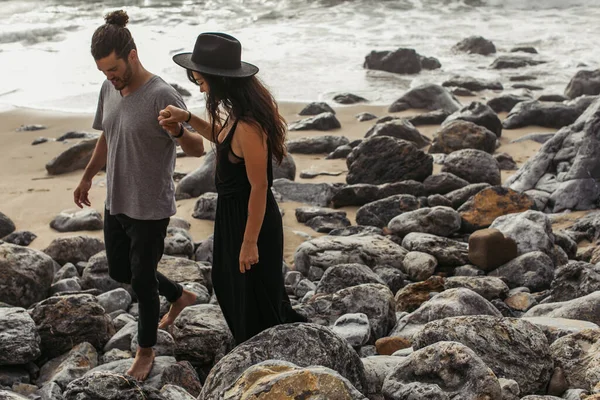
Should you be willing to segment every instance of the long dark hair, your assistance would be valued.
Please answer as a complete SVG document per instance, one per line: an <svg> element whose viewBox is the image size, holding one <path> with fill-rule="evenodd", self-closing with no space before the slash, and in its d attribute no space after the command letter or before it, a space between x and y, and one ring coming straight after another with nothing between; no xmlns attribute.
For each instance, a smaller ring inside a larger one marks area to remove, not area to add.
<svg viewBox="0 0 600 400"><path fill-rule="evenodd" d="M121 9L110 13L105 16L106 23L97 28L92 37L91 52L95 60L99 60L108 56L114 51L116 54L117 58L126 60L131 50L136 49L136 46L130 31L126 26L129 20L127 13Z"/></svg>
<svg viewBox="0 0 600 400"><path fill-rule="evenodd" d="M276 101L269 91L256 76L244 78L230 78L206 74L202 74L209 88L206 100L206 107L211 121L213 138L215 143L218 133L216 128L217 124L222 125L224 121L220 110L224 111L230 118L252 124L266 133L273 157L280 164L286 154L285 142L286 128L286 122L280 114ZM197 84L192 72L188 69L187 74L190 81Z"/></svg>

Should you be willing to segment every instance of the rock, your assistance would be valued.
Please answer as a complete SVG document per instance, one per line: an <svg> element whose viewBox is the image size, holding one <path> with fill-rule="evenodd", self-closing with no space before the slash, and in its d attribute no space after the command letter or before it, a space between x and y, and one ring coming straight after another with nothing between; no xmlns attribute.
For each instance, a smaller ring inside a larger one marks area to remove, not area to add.
<svg viewBox="0 0 600 400"><path fill-rule="evenodd" d="M175 350L175 345L173 337L167 332L163 330L158 330L157 339L157 343L153 348L156 356L174 356ZM137 331L137 326L135 326L135 333L132 335L129 349L134 355L139 346Z"/></svg>
<svg viewBox="0 0 600 400"><path fill-rule="evenodd" d="M415 210L419 208L419 203L416 197L409 195L396 195L369 203L359 208L356 213L356 222L361 225L373 226L381 228L385 227L395 217L407 212Z"/></svg>
<svg viewBox="0 0 600 400"><path fill-rule="evenodd" d="M495 69L503 69L522 68L528 66L533 66L543 64L547 61L536 60L532 58L528 57L520 56L499 56L490 66L490 68Z"/></svg>
<svg viewBox="0 0 600 400"><path fill-rule="evenodd" d="M381 136L389 136L404 140L411 142L419 148L421 148L429 144L429 139L421 134L411 123L406 120L395 119L390 121L375 124L365 135L365 138Z"/></svg>
<svg viewBox="0 0 600 400"><path fill-rule="evenodd" d="M598 329L598 325L590 322L563 318L543 317L523 317L522 319L532 323L542 330L546 336L550 345L559 338L570 334L582 332L587 329Z"/></svg>
<svg viewBox="0 0 600 400"><path fill-rule="evenodd" d="M307 368L301 368L291 363L275 360L268 360L251 366L228 388L222 400L252 399L257 399L265 393L275 399L288 400L299 399L305 396L317 397L325 399L342 398L350 400L362 400L366 399L352 384L351 382L332 369L320 366L311 366Z"/></svg>
<svg viewBox="0 0 600 400"><path fill-rule="evenodd" d="M454 276L485 276L484 271L483 271L472 265L463 265L465 266L458 267L454 269Z"/></svg>
<svg viewBox="0 0 600 400"><path fill-rule="evenodd" d="M524 212L535 208L535 203L533 199L526 194L522 194L502 186L494 186L482 190L461 206L458 210L462 219L462 227L463 231L472 232L489 227L498 217L505 215Z"/></svg>
<svg viewBox="0 0 600 400"><path fill-rule="evenodd" d="M340 146L349 144L349 140L344 136L325 135L323 136L316 136L306 137L290 140L286 143L287 149L290 153L311 154L330 153Z"/></svg>
<svg viewBox="0 0 600 400"><path fill-rule="evenodd" d="M328 112L335 115L335 112L327 103L323 102L312 102L305 106L299 113L299 115L304 116L308 115L312 116Z"/></svg>
<svg viewBox="0 0 600 400"><path fill-rule="evenodd" d="M347 183L352 184L361 183L378 184L408 180L422 181L432 173L433 167L433 160L431 156L420 150L412 143L387 136L377 136L365 140L351 152L347 159L348 173L346 179Z"/></svg>
<svg viewBox="0 0 600 400"><path fill-rule="evenodd" d="M336 172L320 171L318 172L308 171L304 170L306 171L301 171L299 176L303 179L311 179L315 178L319 176L338 176L342 175L343 172Z"/></svg>
<svg viewBox="0 0 600 400"><path fill-rule="evenodd" d="M327 155L326 159L339 159L346 158L351 152L353 148L349 145L338 146L334 151ZM303 177L301 172L300 178L305 178L305 176Z"/></svg>
<svg viewBox="0 0 600 400"><path fill-rule="evenodd" d="M435 110L433 111L417 115L409 118L408 120L413 126L430 125L438 125L442 123L450 114L450 112L443 110Z"/></svg>
<svg viewBox="0 0 600 400"><path fill-rule="evenodd" d="M338 215L342 217L346 217L347 213L344 211L339 211L328 208L320 207L298 207L295 211L296 220L301 223L305 223L314 218L319 217L331 215Z"/></svg>
<svg viewBox="0 0 600 400"><path fill-rule="evenodd" d="M496 90L502 90L504 89L502 85L499 81L489 81L478 79L471 77L455 76L441 84L445 87L455 87L464 88L471 91Z"/></svg>
<svg viewBox="0 0 600 400"><path fill-rule="evenodd" d="M189 97L192 95L188 90L181 86L175 83L171 83L170 85L182 96L185 97Z"/></svg>
<svg viewBox="0 0 600 400"><path fill-rule="evenodd" d="M518 166L514 160L512 156L507 153L496 153L495 155L494 153L494 158L498 163L500 170L517 170Z"/></svg>
<svg viewBox="0 0 600 400"><path fill-rule="evenodd" d="M433 344L443 342L458 342L466 346L476 353L481 359L496 375L515 380L518 384L522 394L531 394L543 391L550 380L553 368L553 364L547 340L542 331L531 323L517 319L501 318L483 315L447 318L428 323L413 339L413 346L415 350L422 349Z"/></svg>
<svg viewBox="0 0 600 400"><path fill-rule="evenodd" d="M398 364L387 376L383 385L382 392L387 399L408 399L412 398L425 399L448 399L452 398L501 400L501 390L498 380L494 374L476 354L473 350L459 343L447 342L439 342L419 350L411 354Z"/></svg>
<svg viewBox="0 0 600 400"><path fill-rule="evenodd" d="M476 96L475 92L469 90L461 87L457 87L457 88L452 89L452 94L454 94L456 96L472 97Z"/></svg>
<svg viewBox="0 0 600 400"><path fill-rule="evenodd" d="M41 400L65 400L62 394L62 390L58 384L52 382L46 385L45 385L36 392L36 396L40 396Z"/></svg>
<svg viewBox="0 0 600 400"><path fill-rule="evenodd" d="M368 317L362 313L356 313L352 314L345 314L336 320L332 328L332 331L349 342L350 346L357 347L362 346L368 342L371 334L371 329Z"/></svg>
<svg viewBox="0 0 600 400"><path fill-rule="evenodd" d="M82 140L59 155L46 164L46 169L49 175L58 175L85 168L90 160L98 139L94 139Z"/></svg>
<svg viewBox="0 0 600 400"><path fill-rule="evenodd" d="M197 197L204 193L211 192L216 192L215 182L214 182L216 162L214 151L208 151L204 157L204 163L197 169L187 175L179 183L176 189L176 196ZM284 158L281 164L278 164L276 160L273 160L273 179L285 178L290 180L294 180L296 175L296 166L292 155L288 153Z"/></svg>
<svg viewBox="0 0 600 400"><path fill-rule="evenodd" d="M461 217L456 211L449 207L432 207L434 208L425 207L417 210L404 212L390 220L388 226L389 230L394 234L403 237L412 232L420 232L440 236L447 237L458 231L461 225Z"/></svg>
<svg viewBox="0 0 600 400"><path fill-rule="evenodd" d="M600 70L595 70L591 71L585 70L579 70L570 81L565 90L565 95L569 98L573 99L585 95L600 95Z"/></svg>
<svg viewBox="0 0 600 400"><path fill-rule="evenodd" d="M383 399L383 395L381 394L381 390L386 377L403 359L403 357L391 356L374 355L370 356L364 357L361 360L364 366L367 383L367 389L365 393L369 399Z"/></svg>
<svg viewBox="0 0 600 400"><path fill-rule="evenodd" d="M40 348L40 337L37 333L35 323L24 309L20 308L5 307L0 309L0 366L7 365L15 365L26 364L36 359L41 355Z"/></svg>
<svg viewBox="0 0 600 400"><path fill-rule="evenodd" d="M7 216L1 212L0 213L0 239L5 237L10 234L14 232L16 228L14 222Z"/></svg>
<svg viewBox="0 0 600 400"><path fill-rule="evenodd" d="M0 389L0 399L5 400L30 400L30 398L16 393L11 391L5 390Z"/></svg>
<svg viewBox="0 0 600 400"><path fill-rule="evenodd" d="M502 400L520 400L520 389L518 383L512 379L498 378L499 383L501 387L502 393Z"/></svg>
<svg viewBox="0 0 600 400"><path fill-rule="evenodd" d="M48 357L54 357L69 351L76 344L87 342L97 348L102 348L115 333L113 324L109 316L105 314L105 310L99 305L94 296L83 294L76 294L49 298L39 303L33 308L31 315L36 324L41 340L41 346L42 354Z"/></svg>
<svg viewBox="0 0 600 400"><path fill-rule="evenodd" d="M526 96L521 96L513 94L505 94L491 99L486 103L495 113L505 112L509 112L519 103L532 100L531 98Z"/></svg>
<svg viewBox="0 0 600 400"><path fill-rule="evenodd" d="M429 300L431 292L439 292L444 291L443 278L436 276L432 276L425 281L407 285L396 293L395 299L396 303L396 312L412 312L416 310Z"/></svg>
<svg viewBox="0 0 600 400"><path fill-rule="evenodd" d="M537 99L538 101L559 102L564 102L568 100L569 100L569 98L563 95L559 94L541 94Z"/></svg>
<svg viewBox="0 0 600 400"><path fill-rule="evenodd" d="M131 295L125 289L119 288L114 290L107 292L101 295L97 296L98 303L104 308L106 313L111 313L118 310L124 310L124 311L128 309L132 301Z"/></svg>
<svg viewBox="0 0 600 400"><path fill-rule="evenodd" d="M192 258L194 254L194 241L188 230L182 228L172 227L167 227L167 236L164 242L164 254L188 258ZM206 194L201 196L205 196Z"/></svg>
<svg viewBox="0 0 600 400"><path fill-rule="evenodd" d="M443 195L435 194L436 195L431 195L427 197L427 204L431 207L443 206L444 207L452 207L452 202L444 196Z"/></svg>
<svg viewBox="0 0 600 400"><path fill-rule="evenodd" d="M545 301L546 303L551 302L561 302L576 299L600 290L600 266L579 261L569 261L567 264L557 268L554 274L554 278L551 285L550 295Z"/></svg>
<svg viewBox="0 0 600 400"><path fill-rule="evenodd" d="M448 267L450 268L468 264L468 248L467 244L446 238L437 236L431 234L412 232L405 236L402 242L402 247L410 251L417 251L433 255L437 260L440 267Z"/></svg>
<svg viewBox="0 0 600 400"><path fill-rule="evenodd" d="M54 263L51 258L39 251L16 245L5 243L0 245L0 301L13 306L26 308L39 301L43 300L48 296L54 273Z"/></svg>
<svg viewBox="0 0 600 400"><path fill-rule="evenodd" d="M375 345L377 349L377 353L381 355L386 355L390 356L399 350L410 348L413 345L405 339L397 337L385 337L377 340Z"/></svg>
<svg viewBox="0 0 600 400"><path fill-rule="evenodd" d="M576 105L572 105L560 103L552 103L542 102L535 100L528 100L520 102L514 106L506 118L502 123L503 129L516 129L532 125L550 128L560 128L574 123L577 119L586 109Z"/></svg>
<svg viewBox="0 0 600 400"><path fill-rule="evenodd" d="M483 229L475 232L469 237L468 255L469 261L484 271L489 272L507 263L511 260L517 257L517 247L516 243L513 239L505 237L498 229Z"/></svg>
<svg viewBox="0 0 600 400"><path fill-rule="evenodd" d="M204 285L209 291L212 291L211 267L204 265L200 262L184 259L179 257L175 257L164 255L158 265L158 271L174 282L181 283L189 283L194 282Z"/></svg>
<svg viewBox="0 0 600 400"><path fill-rule="evenodd" d="M32 146L42 144L48 142L48 139L43 137L39 137L39 138L34 139L31 144Z"/></svg>
<svg viewBox="0 0 600 400"><path fill-rule="evenodd" d="M496 53L496 48L494 44L490 41L480 36L471 36L462 40L453 46L452 50L459 52L465 52L470 54L474 54L487 55Z"/></svg>
<svg viewBox="0 0 600 400"><path fill-rule="evenodd" d="M371 113L367 112L364 112L357 114L356 117L359 122L363 122L372 120L377 118L377 116Z"/></svg>
<svg viewBox="0 0 600 400"><path fill-rule="evenodd" d="M536 291L547 289L552 281L553 273L554 269L552 261L546 254L538 251L534 251L525 254L518 257L496 269L490 272L488 276L495 276L503 278L511 288L524 286Z"/></svg>
<svg viewBox="0 0 600 400"><path fill-rule="evenodd" d="M289 201L294 201L312 205L324 207L328 206L336 192L339 190L339 184L323 183L301 183L292 181L285 179L278 179L274 181L274 189L281 194L284 200Z"/></svg>
<svg viewBox="0 0 600 400"><path fill-rule="evenodd" d="M497 138L495 134L486 128L467 121L455 121L441 127L434 135L432 144L429 149L429 153L442 153L449 154L455 151L465 149L477 149L491 154L495 151Z"/></svg>
<svg viewBox="0 0 600 400"><path fill-rule="evenodd" d="M213 247L213 236L211 235L210 237L200 242L197 246L196 251L194 255L194 260L200 262L207 262L212 265Z"/></svg>
<svg viewBox="0 0 600 400"><path fill-rule="evenodd" d="M470 198L486 188L490 187L490 184L486 183L478 183L476 184L470 184L460 189L455 190L445 195L446 198L451 201L453 208L457 209L461 206Z"/></svg>
<svg viewBox="0 0 600 400"><path fill-rule="evenodd" d="M368 184L358 184L348 185L339 189L335 194L331 200L332 206L337 208L347 206L361 206L382 199L401 194L417 196L421 196L425 194L423 183L415 181L409 180L407 181L396 182L385 184L376 185Z"/></svg>
<svg viewBox="0 0 600 400"><path fill-rule="evenodd" d="M441 68L442 66L440 62L437 58L433 57L428 57L420 56L421 65L423 69L428 70L433 70Z"/></svg>
<svg viewBox="0 0 600 400"><path fill-rule="evenodd" d="M1 239L5 242L21 246L27 246L37 238L37 235L29 231L15 231Z"/></svg>
<svg viewBox="0 0 600 400"><path fill-rule="evenodd" d="M54 382L62 388L66 388L70 382L82 377L89 371L98 365L98 355L95 348L89 343L84 342L75 346L68 352L47 362L40 370L40 375L36 382L38 386L42 387L50 382Z"/></svg>
<svg viewBox="0 0 600 400"><path fill-rule="evenodd" d="M96 238L88 236L71 236L69 237L62 237L54 239L43 252L45 253L62 266L63 265L69 262L75 264L81 261L87 261L94 255L104 250L104 243L100 240Z"/></svg>
<svg viewBox="0 0 600 400"><path fill-rule="evenodd" d="M574 388L579 388L594 391L597 385L600 372L600 362L599 358L600 352L600 330L590 330L592 329L568 335L556 340L550 347L552 355L556 365L564 371L564 376L569 387Z"/></svg>
<svg viewBox="0 0 600 400"><path fill-rule="evenodd" d="M444 123L445 124L458 120L472 122L487 129L495 134L497 138L501 138L502 128L502 123L494 111L488 106L479 102L471 102L469 105L462 108L449 116Z"/></svg>
<svg viewBox="0 0 600 400"><path fill-rule="evenodd" d="M186 307L178 317L170 330L176 345L175 352L178 359L190 361L193 366L210 368L230 351L234 345L234 339L218 306L210 304L204 304Z"/></svg>
<svg viewBox="0 0 600 400"><path fill-rule="evenodd" d="M307 118L302 120L291 123L288 128L290 131L311 130L325 131L330 130L341 128L341 124L340 123L333 113L325 112L312 117Z"/></svg>
<svg viewBox="0 0 600 400"><path fill-rule="evenodd" d="M50 222L50 227L59 232L89 231L102 230L104 225L101 214L95 210L90 208L82 210L67 210L63 211Z"/></svg>
<svg viewBox="0 0 600 400"><path fill-rule="evenodd" d="M79 277L69 278L61 280L57 282L52 285L50 290L51 294L63 293L72 292L78 292L82 290Z"/></svg>
<svg viewBox="0 0 600 400"><path fill-rule="evenodd" d="M43 130L47 129L47 127L43 125L39 124L32 124L28 125L22 125L18 128L16 130L17 132L26 131L30 131L28 132L34 131Z"/></svg>
<svg viewBox="0 0 600 400"><path fill-rule="evenodd" d="M544 90L544 88L540 86L522 83L517 83L512 85L512 88L517 89L536 90Z"/></svg>
<svg viewBox="0 0 600 400"><path fill-rule="evenodd" d="M385 237L377 235L365 235L363 236L325 236L306 241L298 246L294 255L294 261L295 269L313 281L316 275L320 278L327 269L335 265L354 263L358 263L373 267L377 265L387 265L400 269L406 250Z"/></svg>
<svg viewBox="0 0 600 400"><path fill-rule="evenodd" d="M460 178L453 174L449 173L438 173L430 176L424 180L423 185L426 194L446 194L455 190L461 189L469 184L466 180Z"/></svg>
<svg viewBox="0 0 600 400"><path fill-rule="evenodd" d="M341 104L354 104L363 102L367 102L368 100L360 96L355 95L350 93L343 93L335 96L333 98L334 101Z"/></svg>
<svg viewBox="0 0 600 400"><path fill-rule="evenodd" d="M518 46L513 48L509 51L514 52L523 52L533 54L538 54L538 52L534 47L528 46Z"/></svg>
<svg viewBox="0 0 600 400"><path fill-rule="evenodd" d="M403 74L417 74L422 70L420 55L413 49L403 48L399 48L394 51L371 51L365 58L363 66L365 69L378 70L394 73Z"/></svg>
<svg viewBox="0 0 600 400"><path fill-rule="evenodd" d="M118 283L109 276L108 267L108 262L106 256L106 252L103 251L91 257L88 264L83 271L80 284L83 290L97 289L102 293L108 292L115 289L124 288L131 290L129 285Z"/></svg>
<svg viewBox="0 0 600 400"><path fill-rule="evenodd" d="M551 223L549 219L545 214L538 211L529 210L521 213L505 215L497 218L490 227L500 230L504 235L512 238L517 243L518 253L519 255L534 251L541 251L549 255L553 253L554 247L554 238Z"/></svg>
<svg viewBox="0 0 600 400"><path fill-rule="evenodd" d="M338 264L327 269L317 285L315 292L317 294L332 294L346 288L368 283L385 284L380 277L367 266L360 264Z"/></svg>
<svg viewBox="0 0 600 400"><path fill-rule="evenodd" d="M97 139L101 136L95 133L94 133L75 131L69 131L60 136L55 140L58 142L65 142L72 139Z"/></svg>
<svg viewBox="0 0 600 400"><path fill-rule="evenodd" d="M416 282L425 281L433 275L437 266L437 260L432 255L420 252L412 251L407 253L403 262L403 270L411 280Z"/></svg>
<svg viewBox="0 0 600 400"><path fill-rule="evenodd" d="M196 398L192 396L184 389L180 387L175 385L168 384L163 387L160 391L161 396L166 400L195 400Z"/></svg>
<svg viewBox="0 0 600 400"><path fill-rule="evenodd" d="M111 371L98 371L91 372L69 384L64 393L65 400L102 399L113 399L144 400L162 400L156 389L144 387L140 386L135 379L129 378L122 374L116 374Z"/></svg>
<svg viewBox="0 0 600 400"><path fill-rule="evenodd" d="M453 113L462 107L459 101L446 89L440 85L432 84L424 84L411 89L391 105L388 110L390 113L402 111L412 108L416 109L439 110L443 110L449 113Z"/></svg>
<svg viewBox="0 0 600 400"><path fill-rule="evenodd" d="M530 309L523 317L541 317L564 318L591 322L598 325L600 322L598 311L600 310L600 292L595 292L580 298L564 302L540 304Z"/></svg>
<svg viewBox="0 0 600 400"><path fill-rule="evenodd" d="M501 185L500 170L496 161L491 155L481 150L469 149L455 151L448 155L441 172L449 172L471 183L488 183L492 185Z"/></svg>
<svg viewBox="0 0 600 400"><path fill-rule="evenodd" d="M490 301L497 298L503 299L508 295L509 289L502 279L494 277L456 276L445 278L444 286L446 290L457 288L467 288L480 295Z"/></svg>
<svg viewBox="0 0 600 400"><path fill-rule="evenodd" d="M290 362L302 367L317 365L332 369L350 381L357 390L362 391L366 388L366 383L364 367L356 353L345 340L336 335L329 329L318 325L306 323L300 324L296 323L275 326L262 332L238 346L223 358L211 371L206 380L200 396L203 400L212 400L223 399L228 386L235 381L251 366L267 360L278 360Z"/></svg>

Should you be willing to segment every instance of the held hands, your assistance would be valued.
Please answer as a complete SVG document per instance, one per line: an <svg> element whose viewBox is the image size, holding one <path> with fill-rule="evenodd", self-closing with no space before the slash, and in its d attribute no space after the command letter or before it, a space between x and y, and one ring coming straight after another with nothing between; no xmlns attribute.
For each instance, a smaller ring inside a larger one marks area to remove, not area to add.
<svg viewBox="0 0 600 400"><path fill-rule="evenodd" d="M88 197L88 194L92 184L92 182L87 180L81 180L78 186L74 192L74 202L79 208L83 208L83 205L90 206L92 205Z"/></svg>
<svg viewBox="0 0 600 400"><path fill-rule="evenodd" d="M170 134L174 136L178 135L180 130L180 123L186 121L189 115L187 111L171 105L169 105L164 109L159 112L158 120L160 125Z"/></svg>
<svg viewBox="0 0 600 400"><path fill-rule="evenodd" d="M240 272L243 273L246 271L250 270L252 265L257 264L259 260L258 252L258 248L256 242L251 242L243 241L242 245L239 258L239 262Z"/></svg>

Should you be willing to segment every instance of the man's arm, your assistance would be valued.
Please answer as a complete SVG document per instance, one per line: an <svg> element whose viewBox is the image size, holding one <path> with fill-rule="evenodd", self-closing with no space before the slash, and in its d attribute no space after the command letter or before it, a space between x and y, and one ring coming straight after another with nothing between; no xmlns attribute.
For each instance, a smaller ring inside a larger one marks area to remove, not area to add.
<svg viewBox="0 0 600 400"><path fill-rule="evenodd" d="M107 157L107 145L104 133L102 133L96 144L92 157L85 169L83 176L78 186L74 192L74 201L77 206L81 208L85 205L90 206L91 204L88 197L88 194L92 184L93 177L106 165Z"/></svg>
<svg viewBox="0 0 600 400"><path fill-rule="evenodd" d="M201 136L195 133L189 131L181 124L175 125L178 129L176 134L172 133L173 129L169 129L166 125L165 127L169 133L173 135L179 144L184 152L188 155L196 157L201 157L204 153L204 145L203 140ZM183 135L179 137L175 137L179 135Z"/></svg>

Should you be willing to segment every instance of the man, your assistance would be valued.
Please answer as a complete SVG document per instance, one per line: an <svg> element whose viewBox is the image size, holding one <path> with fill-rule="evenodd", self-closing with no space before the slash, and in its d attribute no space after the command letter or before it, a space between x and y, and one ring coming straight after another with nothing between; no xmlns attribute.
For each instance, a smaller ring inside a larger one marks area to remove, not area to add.
<svg viewBox="0 0 600 400"><path fill-rule="evenodd" d="M176 156L175 139L156 121L160 111L169 105L185 107L180 95L168 84L159 77L148 72L140 62L134 40L126 26L129 18L121 9L105 16L106 23L97 29L92 38L91 51L99 70L108 78L102 85L93 128L103 132L98 141L92 157L74 194L74 200L78 207L91 206L88 196L93 177L106 165L107 192L104 222L104 236L110 277L119 282L130 284L139 302L138 335L138 348L133 364L127 373L138 380L145 380L151 371L155 355L153 349L157 339L157 327L164 328L172 323L183 308L194 303L196 296L157 272L157 265L163 254L165 236L170 217L176 213L173 176ZM179 143L188 154L203 154L203 142L189 142L183 136ZM172 303L170 310L158 327L159 309L159 293Z"/></svg>

